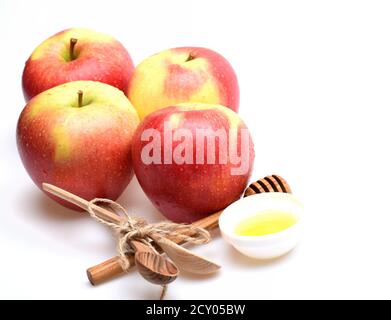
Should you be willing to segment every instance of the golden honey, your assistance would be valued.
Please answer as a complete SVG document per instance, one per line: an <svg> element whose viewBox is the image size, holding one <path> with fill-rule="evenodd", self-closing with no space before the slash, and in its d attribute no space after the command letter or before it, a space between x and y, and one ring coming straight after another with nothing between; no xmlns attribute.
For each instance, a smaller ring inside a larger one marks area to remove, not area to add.
<svg viewBox="0 0 391 320"><path fill-rule="evenodd" d="M294 225L297 221L297 217L291 213L278 210L268 210L259 212L254 215L243 220L236 226L235 231L236 234L242 236L262 236L279 232L284 230Z"/></svg>

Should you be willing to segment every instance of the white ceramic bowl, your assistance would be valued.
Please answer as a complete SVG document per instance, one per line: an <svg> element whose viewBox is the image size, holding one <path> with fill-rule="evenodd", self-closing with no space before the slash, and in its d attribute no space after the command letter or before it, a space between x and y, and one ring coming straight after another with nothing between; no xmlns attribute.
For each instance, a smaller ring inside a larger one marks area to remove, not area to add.
<svg viewBox="0 0 391 320"><path fill-rule="evenodd" d="M247 256L258 259L270 259L278 257L285 254L294 248L297 244L299 239L301 223L300 219L303 211L303 206L297 198L290 194L284 193L271 193L261 193L243 198L233 203L224 210L219 219L219 226L224 239L242 253ZM240 236L235 233L236 226L243 220L255 215L260 212L268 210L279 210L293 214L297 219L296 223L288 228L276 233L260 236Z"/></svg>

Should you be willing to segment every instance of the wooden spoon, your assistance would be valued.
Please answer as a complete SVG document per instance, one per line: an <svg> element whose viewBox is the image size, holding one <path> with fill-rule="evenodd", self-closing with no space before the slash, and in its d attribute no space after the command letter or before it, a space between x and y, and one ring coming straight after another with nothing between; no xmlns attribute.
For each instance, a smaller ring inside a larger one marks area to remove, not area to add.
<svg viewBox="0 0 391 320"><path fill-rule="evenodd" d="M150 247L146 245L139 241L133 240L132 239L131 244L136 251L135 256L135 264L140 274L145 279L150 282L154 284L161 285L165 285L175 280L179 273L178 269L175 264L170 261L165 257L161 255Z"/></svg>
<svg viewBox="0 0 391 320"><path fill-rule="evenodd" d="M156 235L150 236L177 265L181 269L188 272L196 274L210 274L216 272L222 267L209 260L196 254L185 248L166 238Z"/></svg>

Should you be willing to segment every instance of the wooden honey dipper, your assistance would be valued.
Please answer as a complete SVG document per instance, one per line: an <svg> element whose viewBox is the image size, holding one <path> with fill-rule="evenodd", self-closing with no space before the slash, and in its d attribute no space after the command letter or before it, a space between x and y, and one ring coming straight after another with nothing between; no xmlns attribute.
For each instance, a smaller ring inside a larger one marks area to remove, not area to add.
<svg viewBox="0 0 391 320"><path fill-rule="evenodd" d="M244 197L245 197L259 193L268 192L276 192L291 193L291 191L290 187L286 181L281 177L277 175L269 175L271 176L267 176L262 179L256 181L249 185L249 187L245 190Z"/></svg>
<svg viewBox="0 0 391 320"><path fill-rule="evenodd" d="M122 267L120 258L116 256L97 265L87 269L87 275L89 280L92 285L97 285L125 273ZM245 197L264 192L278 192L291 193L291 189L287 182L281 177L277 175L271 175L265 177L250 184L245 191L243 197ZM193 226L203 228L210 230L217 228L219 218L224 209L192 223ZM134 267L135 263L133 254L128 256L129 265ZM181 239L173 237L169 239L176 243L181 244Z"/></svg>

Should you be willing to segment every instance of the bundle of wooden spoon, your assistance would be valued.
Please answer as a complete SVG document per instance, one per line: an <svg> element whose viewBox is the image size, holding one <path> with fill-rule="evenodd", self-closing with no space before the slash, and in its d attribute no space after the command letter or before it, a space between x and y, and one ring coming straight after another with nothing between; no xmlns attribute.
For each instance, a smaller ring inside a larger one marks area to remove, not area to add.
<svg viewBox="0 0 391 320"><path fill-rule="evenodd" d="M153 243L146 243L146 239L136 240L132 239L129 244L133 248L134 254L127 255L128 264L131 266L135 265L139 273L148 281L152 283L164 286L176 279L180 270L197 274L210 274L216 272L221 267L208 259L194 253L182 246L183 238L176 236L171 236L163 237L157 234L149 235ZM44 183L43 188L46 192L50 193L79 207L88 212L89 207L93 209L96 215L101 218L116 224L123 222L123 218L110 210L94 204L67 191L52 185ZM125 272L122 265L120 257L114 257L87 270L88 280L94 285L101 283ZM291 192L289 186L284 179L276 175L271 175L252 183L244 192L244 196L247 196L263 192ZM207 217L193 223L192 226L210 230L218 227L218 220L223 209ZM187 235L191 236L192 229L188 229Z"/></svg>

